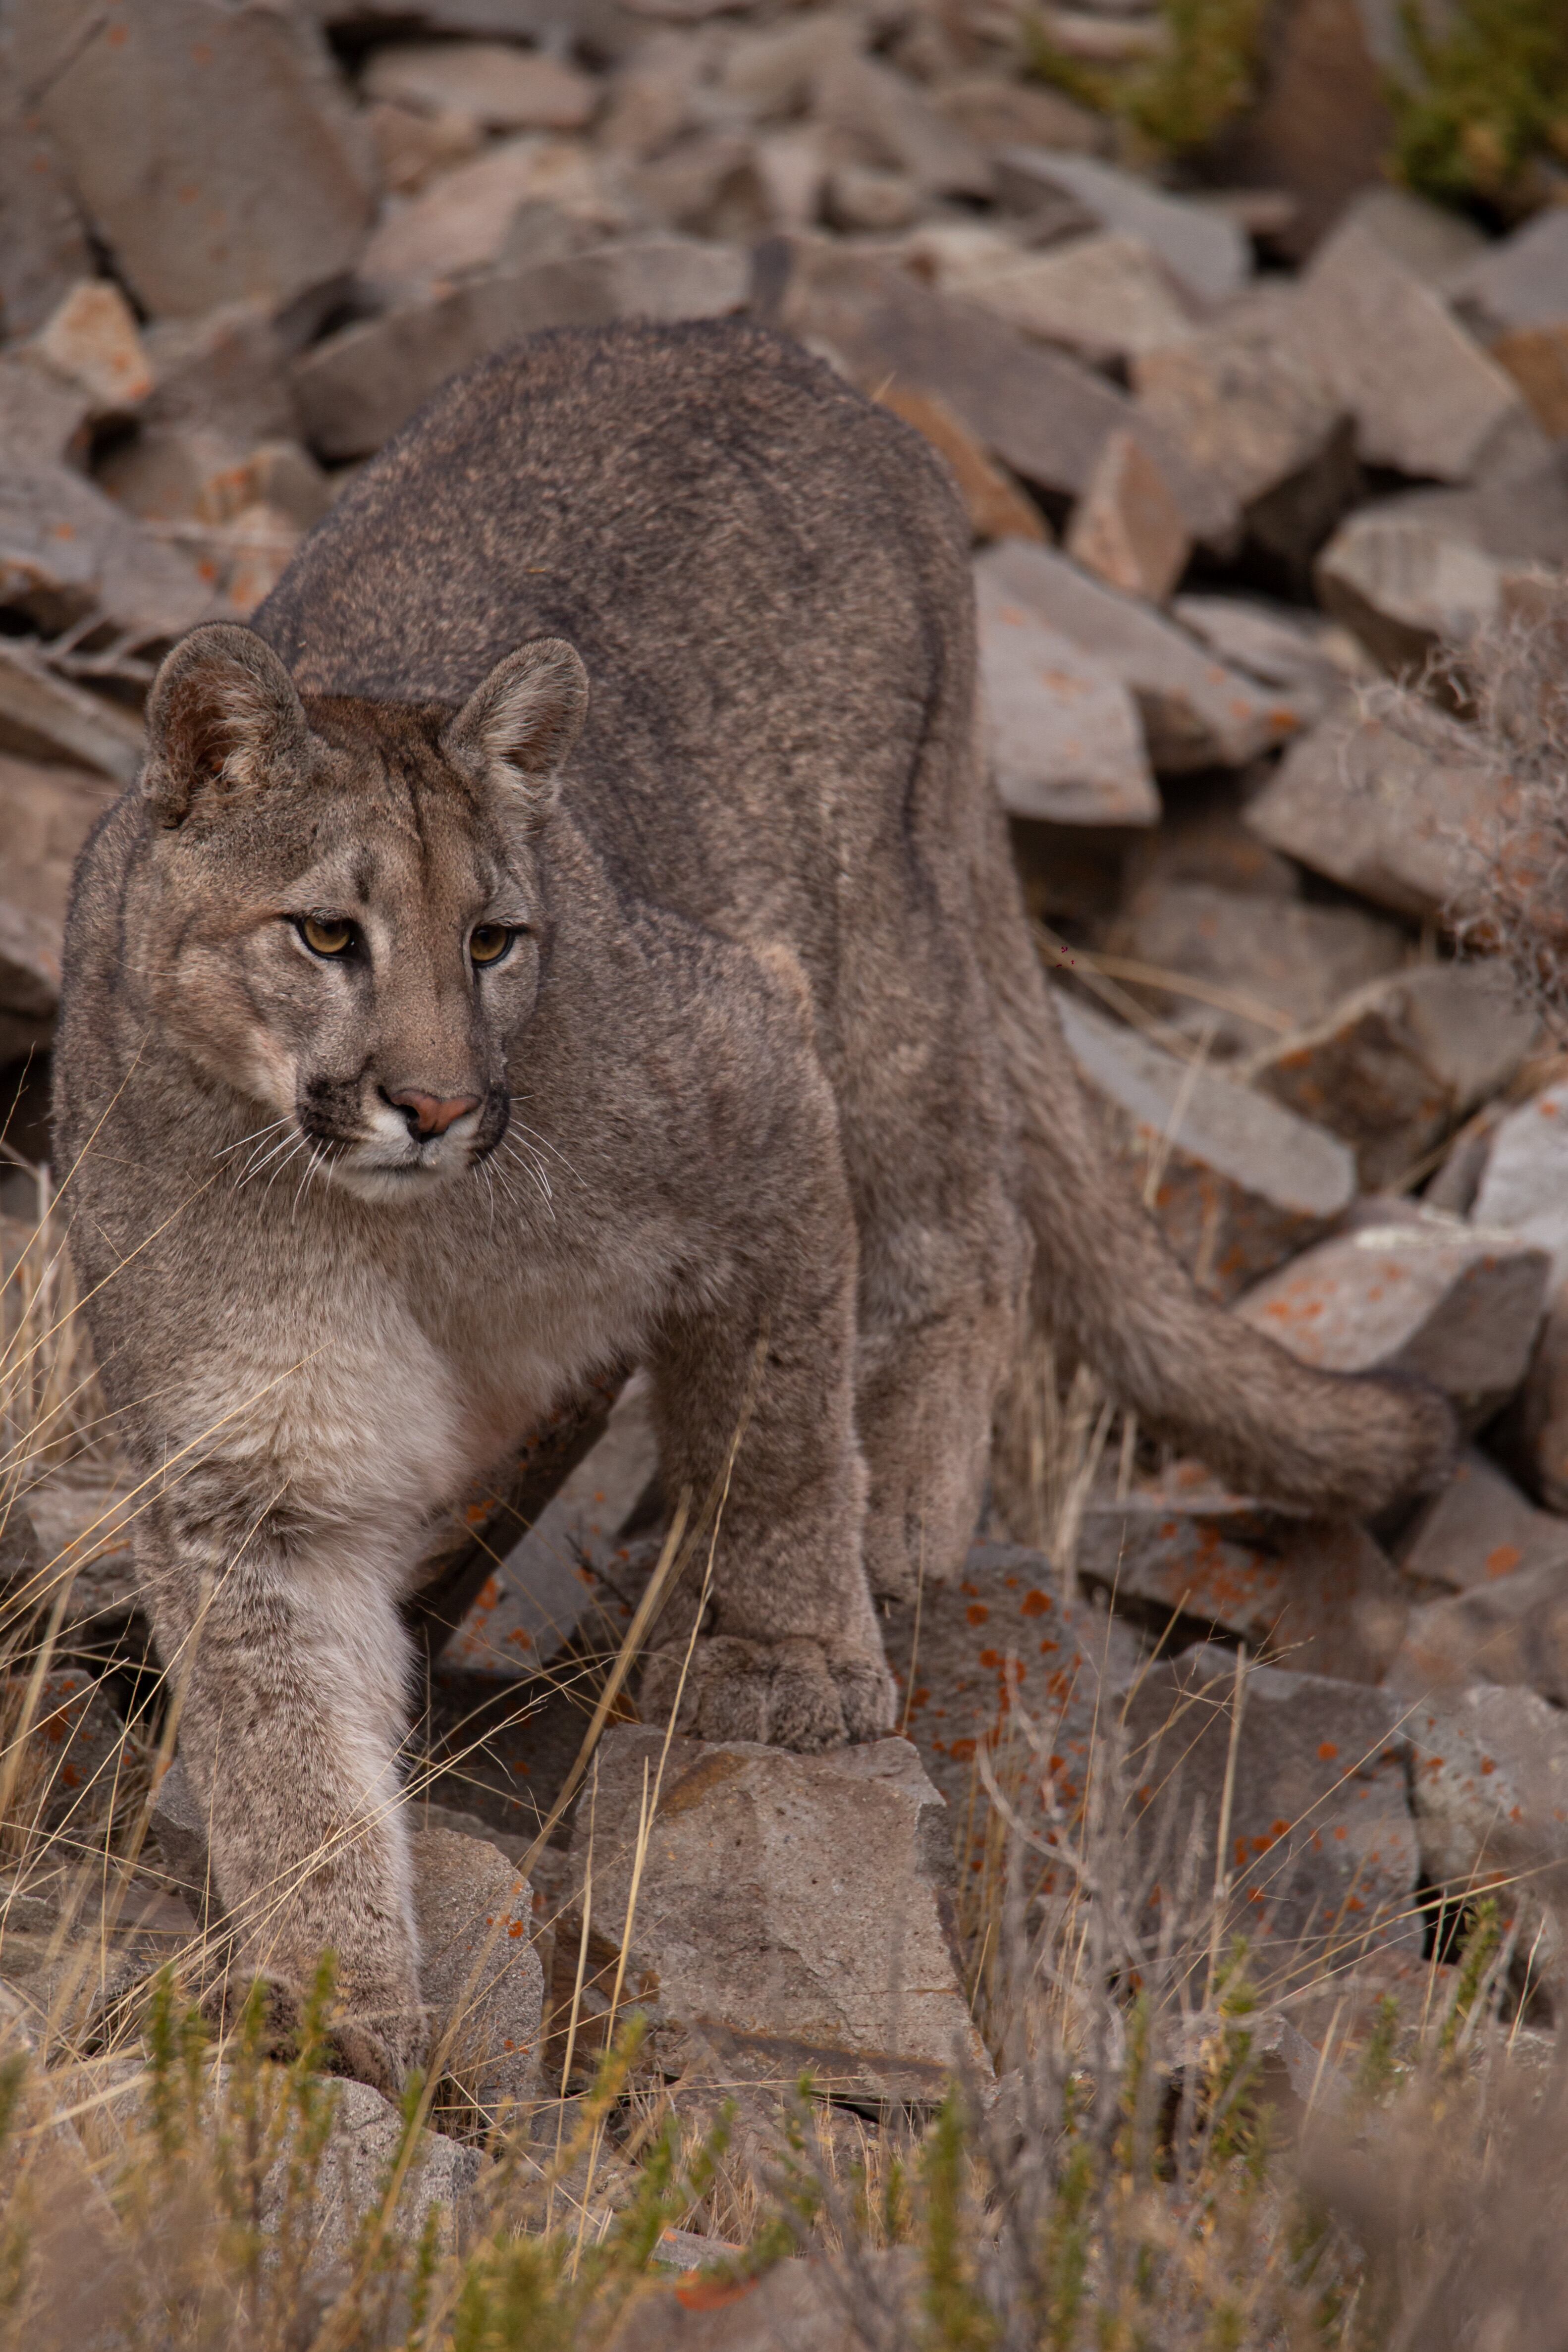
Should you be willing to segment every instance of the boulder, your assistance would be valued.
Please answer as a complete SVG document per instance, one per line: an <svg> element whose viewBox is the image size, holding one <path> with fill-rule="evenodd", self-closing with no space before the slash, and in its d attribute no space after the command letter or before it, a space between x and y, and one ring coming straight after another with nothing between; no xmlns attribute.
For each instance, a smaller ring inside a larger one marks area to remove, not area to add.
<svg viewBox="0 0 1568 2352"><path fill-rule="evenodd" d="M64 465L6 463L0 457L0 603L19 611L42 633L52 634L92 614L142 642L175 637L206 614L212 602L210 586L178 551L145 535L111 499Z"/></svg>
<svg viewBox="0 0 1568 2352"><path fill-rule="evenodd" d="M1275 305L1265 316L1240 319L1137 354L1130 369L1139 404L1201 477L1224 488L1229 508L1228 527L1216 541L1220 552L1232 552L1238 536L1289 567L1301 567L1326 536L1354 492L1356 477L1353 428L1345 405L1280 335Z"/></svg>
<svg viewBox="0 0 1568 2352"><path fill-rule="evenodd" d="M1509 1418L1508 1439L1517 1452L1517 1465L1552 1511L1568 1511L1568 1282L1557 1281L1550 1290L1545 1316L1521 1391Z"/></svg>
<svg viewBox="0 0 1568 2352"><path fill-rule="evenodd" d="M1163 604L1187 566L1193 544L1179 506L1159 466L1135 436L1121 429L1108 437L1073 515L1065 550L1077 563L1123 594Z"/></svg>
<svg viewBox="0 0 1568 2352"><path fill-rule="evenodd" d="M1156 1917L1184 1878L1205 1894L1220 1870L1227 1922L1248 1938L1251 1981L1276 1992L1310 1979L1331 1959L1342 1968L1375 1947L1420 1958L1425 1925L1415 1904L1420 1859L1407 1797L1401 1701L1382 1691L1312 1675L1250 1665L1239 1677L1240 1723L1236 1725L1237 1661L1229 1652L1205 1644L1147 1670L1126 1706L1126 1724L1133 1785L1129 1805L1144 1871L1156 1874L1151 1906ZM1228 1774L1231 1785L1227 1847L1215 1855Z"/></svg>
<svg viewBox="0 0 1568 2352"><path fill-rule="evenodd" d="M934 446L951 467L976 540L983 542L1015 537L1047 544L1051 534L1040 510L946 404L937 397L895 383L879 390L876 397Z"/></svg>
<svg viewBox="0 0 1568 2352"><path fill-rule="evenodd" d="M24 336L41 323L72 286L93 274L94 259L59 149L27 100L15 57L15 25L0 26L0 317L8 336Z"/></svg>
<svg viewBox="0 0 1568 2352"><path fill-rule="evenodd" d="M92 821L107 803L100 783L62 766L35 773L26 762L80 762L123 786L133 782L142 756L142 730L125 709L60 677L14 640L0 639L0 749L21 756L0 767L0 820L7 843L7 856L24 866L43 855L66 859L64 877ZM58 807L67 830L54 834L47 803ZM64 895L50 893L49 906L63 918ZM65 814L75 805L84 811L79 829ZM39 823L54 841L46 854Z"/></svg>
<svg viewBox="0 0 1568 2352"><path fill-rule="evenodd" d="M624 1530L658 1473L658 1449L646 1381L634 1378L613 1406L605 1432L571 1472L529 1530L500 1559L445 1647L445 1662L456 1670L506 1681L531 1677L571 1639L584 1617L600 1606L588 1560L613 1570Z"/></svg>
<svg viewBox="0 0 1568 2352"><path fill-rule="evenodd" d="M1180 1620L1246 1640L1252 1654L1298 1671L1367 1685L1380 1683L1404 1638L1411 1601L1389 1560L1368 1532L1350 1522L1305 1519L1228 1499L1220 1507L1173 1507L1165 1496L1135 1495L1125 1503L1097 1502L1085 1512L1077 1557L1079 1575L1126 1612L1136 1613L1157 1637Z"/></svg>
<svg viewBox="0 0 1568 2352"><path fill-rule="evenodd" d="M591 1859L594 1941L628 1937L621 2012L642 2011L658 2044L691 2030L717 2047L768 2057L786 2079L809 2065L823 2090L854 2097L934 2103L955 2066L983 2079L990 2068L970 2017L952 1929L952 1861L947 1811L907 1740L889 1739L812 1757L757 1745L670 1739L656 1727L616 1727L601 1741L596 1776L579 1808L571 1847L569 1912L559 1940L569 1950L585 1903ZM582 2024L604 2033L615 1962L607 1960Z"/></svg>
<svg viewBox="0 0 1568 2352"><path fill-rule="evenodd" d="M1084 209L1106 229L1136 237L1157 254L1173 278L1198 304L1214 305L1239 292L1251 274L1250 250L1242 231L1218 210L1161 192L1146 179L1089 156L1040 148L1021 147L1005 150L997 161L998 192L1004 202L1025 213L1064 194Z"/></svg>
<svg viewBox="0 0 1568 2352"><path fill-rule="evenodd" d="M1358 650L1312 615L1296 608L1251 598L1206 593L1185 593L1173 600L1172 615L1228 666L1289 695L1293 706L1320 719L1342 692L1348 661L1360 663Z"/></svg>
<svg viewBox="0 0 1568 2352"><path fill-rule="evenodd" d="M413 44L393 43L374 50L361 84L366 96L440 116L459 115L487 131L581 130L590 121L597 107L599 89L594 79L558 58L496 43L454 41Z"/></svg>
<svg viewBox="0 0 1568 2352"><path fill-rule="evenodd" d="M1438 296L1364 225L1352 221L1327 240L1311 262L1288 320L1290 345L1355 418L1358 454L1368 464L1443 482L1468 483L1516 453L1526 453L1540 441L1517 385L1464 330Z"/></svg>
<svg viewBox="0 0 1568 2352"><path fill-rule="evenodd" d="M242 300L225 304L195 319L156 321L144 331L143 341L154 376L154 389L139 414L142 433L190 429L215 434L238 448L299 435L299 417L289 373L289 348L265 301Z"/></svg>
<svg viewBox="0 0 1568 2352"><path fill-rule="evenodd" d="M1531 476L1526 517L1518 515L1518 492L1416 491L1365 506L1348 517L1316 559L1315 576L1322 608L1353 632L1377 661L1392 673L1417 667L1439 646L1459 646L1503 619L1511 582L1534 567L1568 562L1568 473L1551 464Z"/></svg>
<svg viewBox="0 0 1568 2352"><path fill-rule="evenodd" d="M1516 381L1541 430L1556 440L1568 436L1568 318L1545 327L1515 329L1491 346L1491 356Z"/></svg>
<svg viewBox="0 0 1568 2352"><path fill-rule="evenodd" d="M1400 1370L1420 1376L1443 1391L1475 1426L1511 1395L1523 1377L1542 1310L1549 1262L1545 1253L1500 1232L1479 1228L1407 1200L1368 1201L1356 1228L1319 1243L1291 1264L1262 1281L1239 1301L1236 1311L1306 1362L1331 1371Z"/></svg>
<svg viewBox="0 0 1568 2352"><path fill-rule="evenodd" d="M11 1059L30 1050L47 1050L58 1000L64 920L74 859L87 834L116 796L117 786L76 770L44 766L0 752L0 1059ZM6 667L0 662L0 741L6 737Z"/></svg>
<svg viewBox="0 0 1568 2352"><path fill-rule="evenodd" d="M1505 1085L1522 1063L1537 1034L1537 1018L1521 1002L1510 974L1494 966L1429 961L1373 980L1343 1000L1318 1024L1264 1051L1248 1070L1252 1084L1342 1138L1355 1149L1360 1182L1369 1191L1387 1187L1425 1159L1469 1112Z"/></svg>
<svg viewBox="0 0 1568 2352"><path fill-rule="evenodd" d="M625 208L607 202L598 180L579 150L567 142L523 137L501 142L439 176L420 194L386 214L365 247L356 273L363 287L384 303L406 305L457 280L506 262L531 268L560 259L625 222Z"/></svg>
<svg viewBox="0 0 1568 2352"><path fill-rule="evenodd" d="M1044 622L988 572L980 572L976 581L981 698L986 757L1003 803L1015 814L1075 824L1151 825L1159 822L1160 799L1145 751L1137 710L1127 689L1111 669Z"/></svg>
<svg viewBox="0 0 1568 2352"><path fill-rule="evenodd" d="M1037 489L1075 497L1086 489L1100 450L1110 432L1125 428L1145 445L1163 471L1190 528L1198 535L1223 528L1226 502L1192 470L1126 395L1067 355L1040 346L977 306L939 294L903 268L818 238L770 239L756 257L752 299L764 319L833 355L852 379L869 392L898 382L940 397L986 447Z"/></svg>
<svg viewBox="0 0 1568 2352"><path fill-rule="evenodd" d="M1525 330L1550 329L1568 322L1568 212L1550 205L1510 236L1479 247L1469 259L1457 264L1445 277L1445 289L1452 306L1472 331L1496 350L1499 340Z"/></svg>
<svg viewBox="0 0 1568 2352"><path fill-rule="evenodd" d="M867 2340L845 2280L831 2262L787 2258L750 2279L708 2281L700 2276L635 2296L605 2343L605 2352L859 2352ZM919 2289L908 2249L856 2252L858 2293L872 2295L879 2319L914 2327Z"/></svg>
<svg viewBox="0 0 1568 2352"><path fill-rule="evenodd" d="M1343 1143L1278 1106L1205 1069L1195 1070L1064 993L1058 1001L1066 1038L1081 1076L1104 1108L1122 1156L1147 1179L1155 1173L1154 1207L1168 1242L1205 1288L1228 1299L1330 1229L1348 1209L1355 1195L1354 1160Z"/></svg>
<svg viewBox="0 0 1568 2352"><path fill-rule="evenodd" d="M28 341L27 352L82 392L93 422L123 417L134 412L154 388L148 353L134 316L119 288L105 279L84 279L72 288Z"/></svg>
<svg viewBox="0 0 1568 2352"><path fill-rule="evenodd" d="M825 64L815 79L814 110L835 160L890 167L906 175L923 196L987 197L992 194L993 172L986 155L957 123L939 111L910 80L877 58L843 54Z"/></svg>
<svg viewBox="0 0 1568 2352"><path fill-rule="evenodd" d="M1456 273L1490 249L1489 240L1473 221L1450 207L1423 199L1404 187L1387 184L1365 187L1344 209L1336 226L1342 227L1352 223L1366 228L1413 276L1443 292Z"/></svg>
<svg viewBox="0 0 1568 2352"><path fill-rule="evenodd" d="M1030 249L1001 236L964 242L940 275L942 289L994 314L1033 339L1062 345L1093 364L1104 365L1173 344L1194 331L1190 310L1154 252L1140 237L1112 231L1080 238L1042 252Z"/></svg>
<svg viewBox="0 0 1568 2352"><path fill-rule="evenodd" d="M1389 1690L1413 1700L1480 1683L1531 1689L1560 1709L1568 1705L1568 1555L1567 1551L1447 1598L1434 1601L1412 1610L1404 1642L1385 1677Z"/></svg>
<svg viewBox="0 0 1568 2352"><path fill-rule="evenodd" d="M972 1548L960 1578L925 1587L919 1603L893 1603L884 1616L884 1642L900 1696L900 1725L945 1801L965 1876L983 1871L990 1806L974 1759L983 1746L1002 1790L1020 1796L1038 1780L1038 1761L1025 1726L1043 1739L1052 1797L1071 1816L1080 1809L1100 1740L1099 1716L1110 1692L1124 1690L1142 1663L1142 1645L1130 1625L1081 1601L1064 1598L1062 1577L1045 1554L1021 1546L981 1543Z"/></svg>
<svg viewBox="0 0 1568 2352"><path fill-rule="evenodd" d="M370 154L339 86L323 37L304 10L250 5L216 11L199 0L129 0L108 17L83 0L28 0L17 13L16 64L38 117L60 152L75 197L143 309L155 317L192 317L239 297L261 297L277 310L322 295L352 269L370 223L374 199Z"/></svg>
<svg viewBox="0 0 1568 2352"><path fill-rule="evenodd" d="M375 449L456 370L528 332L550 326L605 324L624 316L671 320L723 315L739 308L745 296L745 258L729 247L660 236L609 242L574 259L492 274L377 318L346 327L306 352L295 368L294 382L310 443L327 460L360 457Z"/></svg>
<svg viewBox="0 0 1568 2352"><path fill-rule="evenodd" d="M1491 1895L1504 1927L1519 1931L1520 1958L1562 1991L1568 1919L1568 1727L1560 1709L1531 1690L1483 1683L1467 1690L1440 1693L1410 1708L1404 1723L1413 1756L1412 1793L1425 1877L1455 1897Z"/></svg>
<svg viewBox="0 0 1568 2352"><path fill-rule="evenodd" d="M1268 845L1393 911L1426 920L1451 918L1464 896L1473 859L1489 839L1497 816L1494 782L1483 764L1444 759L1382 718L1347 710L1332 713L1289 747L1277 772L1247 807L1246 822Z"/></svg>
<svg viewBox="0 0 1568 2352"><path fill-rule="evenodd" d="M1016 145L1085 154L1101 153L1108 139L1105 119L1042 82L1021 82L983 71L960 76L939 89L933 101L988 154Z"/></svg>
<svg viewBox="0 0 1568 2352"><path fill-rule="evenodd" d="M31 1705L31 1732L11 1796L10 1832L25 1839L58 1836L77 1852L86 1851L116 1804L122 1815L134 1815L140 1809L140 1792L132 1794L127 1774L124 1729L110 1700L101 1673L68 1664L47 1673ZM4 1693L7 1722L19 1727L30 1696L28 1675L9 1675Z"/></svg>
<svg viewBox="0 0 1568 2352"><path fill-rule="evenodd" d="M1397 968L1405 951L1405 940L1393 924L1355 908L1293 903L1194 882L1159 881L1137 889L1106 933L1106 947L1151 969L1144 991L1168 1016L1209 1033L1212 1049L1224 1053L1275 1046L1282 1032L1310 1024L1362 982ZM1155 975L1162 971L1196 982L1193 995L1184 998L1178 987L1161 988ZM1312 1120L1321 1114L1303 1100L1289 1106Z"/></svg>
<svg viewBox="0 0 1568 2352"><path fill-rule="evenodd" d="M1178 773L1216 765L1239 765L1288 739L1298 728L1297 715L1283 699L1218 663L1182 630L1145 605L1121 596L1052 550L1014 542L990 550L977 562L977 575L1121 677L1138 705L1151 759L1157 772Z"/></svg>
<svg viewBox="0 0 1568 2352"><path fill-rule="evenodd" d="M471 117L447 114L427 114L410 106L377 101L366 108L365 120L382 182L389 194L412 195L420 192L437 174L470 159L486 144L484 135Z"/></svg>
<svg viewBox="0 0 1568 2352"><path fill-rule="evenodd" d="M1443 1490L1425 1504L1401 1538L1397 1555L1405 1575L1417 1584L1464 1592L1550 1560L1568 1561L1568 1521L1536 1507L1489 1456L1472 1448L1464 1454Z"/></svg>
<svg viewBox="0 0 1568 2352"><path fill-rule="evenodd" d="M503 1852L480 1837L416 1822L411 1839L422 1996L431 2011L433 2053L483 2114L491 2120L538 2094L544 1975L532 1937L532 1890Z"/></svg>
<svg viewBox="0 0 1568 2352"><path fill-rule="evenodd" d="M1568 1079L1558 1079L1505 1114L1496 1127L1471 1213L1476 1223L1503 1231L1548 1253L1553 1286L1568 1281Z"/></svg>

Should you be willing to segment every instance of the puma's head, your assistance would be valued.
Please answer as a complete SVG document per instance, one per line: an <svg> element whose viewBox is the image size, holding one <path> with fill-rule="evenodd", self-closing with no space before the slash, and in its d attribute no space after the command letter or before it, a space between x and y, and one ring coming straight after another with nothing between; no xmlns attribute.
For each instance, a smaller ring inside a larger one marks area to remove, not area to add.
<svg viewBox="0 0 1568 2352"><path fill-rule="evenodd" d="M536 640L502 660L458 711L300 696L271 647L245 627L216 624L195 630L165 659L150 698L145 772L152 881L141 953L161 1023L211 1080L232 1087L278 1120L277 1140L316 1147L312 1163L364 1198L403 1199L468 1167L500 1143L510 1118L508 1052L533 1012L542 962L537 842L586 709L586 677L575 651L560 640Z"/></svg>

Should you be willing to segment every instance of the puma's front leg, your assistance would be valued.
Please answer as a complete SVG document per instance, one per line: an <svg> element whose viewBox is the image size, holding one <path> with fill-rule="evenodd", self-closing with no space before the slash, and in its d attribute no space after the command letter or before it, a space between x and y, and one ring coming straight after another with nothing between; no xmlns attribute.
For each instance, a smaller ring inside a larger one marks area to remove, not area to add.
<svg viewBox="0 0 1568 2352"><path fill-rule="evenodd" d="M303 1527L281 1506L244 1511L233 1500L204 1512L195 1495L174 1495L159 1508L148 1579L161 1656L181 1707L179 1748L208 1824L213 1885L232 1934L228 1999L263 1978L286 2015L306 1993L324 1950L336 1956L337 2005L331 2035L348 2071L393 2093L425 2048L407 1844L395 1762L405 1706L408 1652L389 1580L364 1557L364 1531Z"/></svg>
<svg viewBox="0 0 1568 2352"><path fill-rule="evenodd" d="M644 1713L655 1720L678 1705L679 1726L713 1738L751 1738L809 1751L890 1730L895 1701L863 1560L867 1480L855 1425L856 1246L853 1219L832 1125L800 1116L756 1193L759 1226L737 1236L672 1305L650 1359L667 1492L690 1491L695 1508L712 1501L717 1524L700 1544L689 1583L700 1584L711 1557L710 1607L694 1649L678 1638L652 1654L641 1686Z"/></svg>

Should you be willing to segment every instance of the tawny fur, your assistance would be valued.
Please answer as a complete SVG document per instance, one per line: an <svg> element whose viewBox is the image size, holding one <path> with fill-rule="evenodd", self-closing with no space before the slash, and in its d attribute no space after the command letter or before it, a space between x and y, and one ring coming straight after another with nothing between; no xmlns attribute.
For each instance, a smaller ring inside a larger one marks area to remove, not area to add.
<svg viewBox="0 0 1568 2352"><path fill-rule="evenodd" d="M544 337L458 379L356 479L247 630L200 631L172 655L152 698L148 767L84 852L69 925L57 1106L77 1257L104 1381L151 1488L139 1555L242 1961L296 1991L322 1944L338 1950L358 2070L394 2082L419 2045L417 1966L396 1782L407 1658L398 1614L434 1525L527 1424L594 1370L635 1359L650 1369L668 1486L710 1492L752 1400L717 1538L712 1612L685 1697L690 1727L812 1748L886 1729L892 1707L872 1599L953 1569L976 1521L993 1407L1032 1300L1144 1419L1252 1487L1344 1510L1373 1507L1430 1477L1449 1442L1444 1408L1415 1391L1314 1374L1197 1297L1109 1158L1065 1056L976 746L973 628L964 523L942 466L919 438L791 345L742 324ZM347 961L312 952L299 919L328 914L357 926ZM471 1107L423 1138L397 1095ZM514 937L492 969L469 955L477 923ZM668 1653L649 1664L647 1702L671 1695Z"/></svg>

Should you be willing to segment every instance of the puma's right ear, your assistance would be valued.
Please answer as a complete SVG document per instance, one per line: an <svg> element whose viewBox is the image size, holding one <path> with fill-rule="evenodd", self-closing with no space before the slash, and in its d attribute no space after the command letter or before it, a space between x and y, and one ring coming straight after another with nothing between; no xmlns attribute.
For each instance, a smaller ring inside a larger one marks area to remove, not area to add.
<svg viewBox="0 0 1568 2352"><path fill-rule="evenodd" d="M442 751L463 772L499 793L508 806L537 822L552 805L559 772L575 743L587 712L588 677L580 656L565 640L548 638L531 641L498 663L446 727L440 739Z"/></svg>
<svg viewBox="0 0 1568 2352"><path fill-rule="evenodd" d="M308 722L294 684L278 656L257 633L236 624L214 623L196 627L170 652L158 672L147 705L148 750L141 785L159 823L170 828L183 824L200 794L223 786L234 788L259 782L267 765L281 754L301 751L310 737Z"/></svg>

